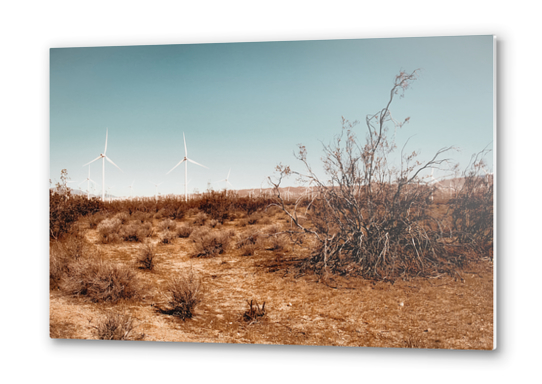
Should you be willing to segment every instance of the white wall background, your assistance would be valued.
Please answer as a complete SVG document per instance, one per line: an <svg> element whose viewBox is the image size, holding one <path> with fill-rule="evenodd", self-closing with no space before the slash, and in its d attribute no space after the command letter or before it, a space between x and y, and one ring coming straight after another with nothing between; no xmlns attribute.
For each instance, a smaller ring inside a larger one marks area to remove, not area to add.
<svg viewBox="0 0 542 384"><path fill-rule="evenodd" d="M248 1L153 1L80 1L4 1L0 7L0 97L1 161L0 280L2 297L1 324L2 381L7 382L121 382L142 383L167 381L178 382L323 382L351 380L357 382L422 382L537 381L538 369L537 347L540 343L540 237L540 195L538 191L541 127L539 117L541 97L540 22L536 2L522 0L511 2L459 0L446 3L420 0L364 2L358 1L333 1L329 3L277 1L264 3ZM74 341L53 341L48 338L48 261L47 212L48 162L48 51L49 47L317 39L462 35L467 34L494 34L498 36L499 62L499 146L498 155L499 177L499 338L498 349L494 352L393 350L362 348L334 348L146 343L113 343Z"/></svg>

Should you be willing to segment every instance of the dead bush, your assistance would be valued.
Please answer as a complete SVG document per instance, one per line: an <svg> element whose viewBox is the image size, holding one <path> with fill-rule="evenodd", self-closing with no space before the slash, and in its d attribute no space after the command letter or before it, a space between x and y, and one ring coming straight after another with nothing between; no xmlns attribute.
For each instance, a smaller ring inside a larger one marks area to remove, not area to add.
<svg viewBox="0 0 542 384"><path fill-rule="evenodd" d="M144 338L144 334L135 332L136 327L133 319L129 314L120 312L109 312L98 321L97 325L93 326L97 338L101 340L141 340Z"/></svg>
<svg viewBox="0 0 542 384"><path fill-rule="evenodd" d="M142 242L147 238L152 236L152 227L151 223L147 222L143 223L135 222L131 222L126 225L122 226L119 231L119 236L125 241L138 242Z"/></svg>
<svg viewBox="0 0 542 384"><path fill-rule="evenodd" d="M208 219L208 215L202 212L201 212L197 214L196 215L194 218L193 224L199 226L203 226L207 220Z"/></svg>
<svg viewBox="0 0 542 384"><path fill-rule="evenodd" d="M171 244L173 241L177 236L176 232L175 232L167 230L161 234L161 243L166 244Z"/></svg>
<svg viewBox="0 0 542 384"><path fill-rule="evenodd" d="M262 248L262 242L261 233L256 230L252 230L243 235L241 239L237 244L237 248L241 250L241 254L244 256L249 256L254 254L256 250Z"/></svg>
<svg viewBox="0 0 542 384"><path fill-rule="evenodd" d="M208 221L207 225L212 228L213 228L217 227L220 223L216 220L214 219L212 219Z"/></svg>
<svg viewBox="0 0 542 384"><path fill-rule="evenodd" d="M97 227L98 232L100 235L101 242L105 244L112 243L116 242L120 240L119 232L122 224L120 220L116 218L109 219L104 219Z"/></svg>
<svg viewBox="0 0 542 384"><path fill-rule="evenodd" d="M157 212L154 215L154 219L160 220L164 218L167 214L165 209L162 208Z"/></svg>
<svg viewBox="0 0 542 384"><path fill-rule="evenodd" d="M145 212L139 211L137 211L132 214L132 219L136 221L138 221L142 223L148 222L152 222L152 214Z"/></svg>
<svg viewBox="0 0 542 384"><path fill-rule="evenodd" d="M185 224L183 224L178 226L177 225L176 233L178 238L186 238L190 236L193 231L193 228Z"/></svg>
<svg viewBox="0 0 542 384"><path fill-rule="evenodd" d="M247 299L247 303L249 307L247 311L245 311L243 315L243 319L251 324L258 322L260 318L264 317L266 315L265 306L265 301L261 307L260 307L257 302L253 302L253 300L250 300L250 303Z"/></svg>
<svg viewBox="0 0 542 384"><path fill-rule="evenodd" d="M111 264L103 261L97 257L86 257L69 264L68 269L60 283L60 289L70 295L84 296L94 302L116 302L122 299L129 299L139 297L140 283L134 271L126 266Z"/></svg>
<svg viewBox="0 0 542 384"><path fill-rule="evenodd" d="M169 303L170 308L162 311L164 313L178 317L182 319L192 318L195 307L202 301L203 293L203 289L201 280L191 268L188 272L175 277L168 283L168 290L170 297Z"/></svg>
<svg viewBox="0 0 542 384"><path fill-rule="evenodd" d="M121 212L114 216L114 218L120 220L121 224L126 224L130 219L130 215L129 215L125 212Z"/></svg>
<svg viewBox="0 0 542 384"><path fill-rule="evenodd" d="M100 212L99 212L91 215L89 215L87 217L88 221L90 230L91 229L93 229L97 228L98 224L100 224L106 217L104 213Z"/></svg>
<svg viewBox="0 0 542 384"><path fill-rule="evenodd" d="M253 213L247 217L247 222L249 225L253 225L263 218L263 215L260 213Z"/></svg>
<svg viewBox="0 0 542 384"><path fill-rule="evenodd" d="M147 243L142 245L137 258L137 263L140 269L153 270L155 266L157 256L155 251L155 247L150 243Z"/></svg>
<svg viewBox="0 0 542 384"><path fill-rule="evenodd" d="M212 257L225 252L229 244L231 234L228 232L216 231L212 231L206 227L205 227L194 230L190 236L190 238L193 242L195 247L195 251L191 257Z"/></svg>
<svg viewBox="0 0 542 384"><path fill-rule="evenodd" d="M165 219L158 224L159 229L162 231L172 231L172 232L176 230L177 224L174 220L169 219Z"/></svg>
<svg viewBox="0 0 542 384"><path fill-rule="evenodd" d="M284 235L278 234L274 234L269 237L268 240L270 247L269 249L273 251L283 251L287 249L288 245L288 240Z"/></svg>

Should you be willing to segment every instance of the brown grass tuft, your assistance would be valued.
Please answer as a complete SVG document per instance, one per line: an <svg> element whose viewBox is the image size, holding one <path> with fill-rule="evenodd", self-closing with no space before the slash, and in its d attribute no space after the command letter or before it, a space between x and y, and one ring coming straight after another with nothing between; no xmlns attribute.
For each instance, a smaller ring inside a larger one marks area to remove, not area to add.
<svg viewBox="0 0 542 384"><path fill-rule="evenodd" d="M243 319L251 324L258 322L260 318L264 317L266 315L265 306L265 301L261 307L258 305L257 301L255 302L254 303L252 299L250 302L247 299L247 303L249 306L248 310L244 312L243 317Z"/></svg>
<svg viewBox="0 0 542 384"><path fill-rule="evenodd" d="M163 313L171 315L184 319L192 318L195 307L202 301L203 291L201 280L194 272L192 267L188 272L173 278L168 285L168 291L171 297L169 301L170 309L160 311Z"/></svg>
<svg viewBox="0 0 542 384"><path fill-rule="evenodd" d="M70 264L66 273L59 285L61 290L72 295L85 296L94 302L116 302L122 299L129 299L139 297L140 292L140 283L134 271L127 266L111 264L103 261L96 257L91 257L87 258L82 258Z"/></svg>
<svg viewBox="0 0 542 384"><path fill-rule="evenodd" d="M136 327L132 318L128 313L110 312L100 319L96 326L92 327L95 329L95 333L98 339L103 340L142 340L145 335L141 333L137 333L134 331Z"/></svg>
<svg viewBox="0 0 542 384"><path fill-rule="evenodd" d="M189 238L194 242L195 247L195 251L192 257L213 257L226 251L229 245L231 233L228 231L212 231L205 227L193 231Z"/></svg>
<svg viewBox="0 0 542 384"><path fill-rule="evenodd" d="M137 263L140 269L153 270L156 264L157 254L156 256L155 248L152 244L148 243L143 245L141 249L137 259Z"/></svg>

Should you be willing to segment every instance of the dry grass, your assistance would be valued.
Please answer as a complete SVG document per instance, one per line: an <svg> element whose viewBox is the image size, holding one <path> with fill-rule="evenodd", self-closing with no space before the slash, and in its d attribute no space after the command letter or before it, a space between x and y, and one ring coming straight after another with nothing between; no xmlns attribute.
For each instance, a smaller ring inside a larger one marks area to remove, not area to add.
<svg viewBox="0 0 542 384"><path fill-rule="evenodd" d="M161 312L178 317L182 319L192 318L194 309L202 300L203 292L201 279L194 273L193 269L191 269L186 273L181 274L171 279L168 285L168 292L170 296L169 303L170 309L161 310Z"/></svg>
<svg viewBox="0 0 542 384"><path fill-rule="evenodd" d="M137 262L139 268L147 270L153 270L155 266L157 257L154 245L147 243L142 246L138 255Z"/></svg>
<svg viewBox="0 0 542 384"><path fill-rule="evenodd" d="M66 272L59 285L60 289L67 294L86 297L93 302L116 302L122 299L128 299L137 298L140 294L140 284L134 271L130 268L124 265L117 265L102 260L96 256L81 258L69 264Z"/></svg>
<svg viewBox="0 0 542 384"><path fill-rule="evenodd" d="M133 318L129 314L122 312L109 312L101 318L94 327L96 337L101 340L142 340L145 336L144 334L135 332L136 326Z"/></svg>
<svg viewBox="0 0 542 384"><path fill-rule="evenodd" d="M85 241L82 253L75 241L58 249L51 245L51 264L58 263L57 276L62 290L51 289L51 338L97 338L96 323L89 323L89 319L102 319L107 311L119 312L125 297L129 297L129 313L139 324L137 331L145 334L145 340L201 342L279 344L468 349L491 349L493 344L493 268L489 259L458 272L463 280L444 275L432 279L420 278L391 282L373 282L365 279L330 275L326 280L310 271L302 271L297 267L311 255L308 241L293 251L287 247L281 251L271 250L271 238L280 233L284 226L278 224L270 226L259 223L242 228L238 220L222 224L221 230L199 227L190 238L179 237L172 243L160 245L161 256L159 267L150 272L132 267L142 246L131 242L102 243L100 232L85 225L81 230ZM253 297L265 303L266 314L254 322L243 319L247 308L246 298ZM191 258L205 244L214 242L200 239L212 235L226 236L226 247L209 246L210 254L223 256ZM198 212L194 211L177 222L176 233L182 228L192 229L187 225ZM264 239L250 258L243 256L247 243L259 244L255 239ZM101 256L101 262L86 254L85 247L95 247ZM124 284L134 285L133 295L119 288ZM191 278L184 272L190 263L193 269ZM148 240L156 244L160 239L159 233ZM273 223L283 222L281 217L273 217ZM192 319L180 323L177 318ZM205 300L201 294L205 286ZM233 248L227 245L235 240Z"/></svg>
<svg viewBox="0 0 542 384"><path fill-rule="evenodd" d="M214 257L225 252L227 250L230 240L230 233L226 231L212 231L205 227L192 231L190 238L193 241L195 250L192 256L195 257Z"/></svg>

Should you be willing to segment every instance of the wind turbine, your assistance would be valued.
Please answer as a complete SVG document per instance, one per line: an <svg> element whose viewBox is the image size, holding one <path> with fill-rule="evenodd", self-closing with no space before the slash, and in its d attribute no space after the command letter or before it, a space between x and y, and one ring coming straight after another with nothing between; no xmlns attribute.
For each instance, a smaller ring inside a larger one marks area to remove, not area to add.
<svg viewBox="0 0 542 384"><path fill-rule="evenodd" d="M89 170L88 177L80 183L79 182L78 186L87 181L87 199L89 199L90 182L96 184L90 177L90 164L89 166Z"/></svg>
<svg viewBox="0 0 542 384"><path fill-rule="evenodd" d="M184 162L185 162L185 201L189 200L188 199L187 186L188 185L187 178L187 163L190 162L205 168L207 169L209 168L196 162L188 158L186 142L184 132L183 133L183 138L184 142L185 154L184 158L174 167L169 171L166 175L170 173L177 167Z"/></svg>
<svg viewBox="0 0 542 384"><path fill-rule="evenodd" d="M126 187L130 188L130 199L134 198L133 197L133 193L132 195L133 189L133 185L135 181L136 180L134 180L131 185L130 185Z"/></svg>
<svg viewBox="0 0 542 384"><path fill-rule="evenodd" d="M155 185L155 202L157 199L157 192L158 186L162 184L163 182L158 184L152 183L154 182L149 181L151 184Z"/></svg>
<svg viewBox="0 0 542 384"><path fill-rule="evenodd" d="M111 159L106 156L107 144L108 132L108 128L106 131L106 137L104 153L99 156L95 159L83 165L83 167L92 163L97 160L102 159L102 201L105 201L105 160L109 161L112 164L120 170L122 171Z"/></svg>
<svg viewBox="0 0 542 384"><path fill-rule="evenodd" d="M224 182L228 184L232 187L233 187L231 183L229 182L229 178L231 170L231 167L226 178L222 180L215 182L217 183Z"/></svg>

